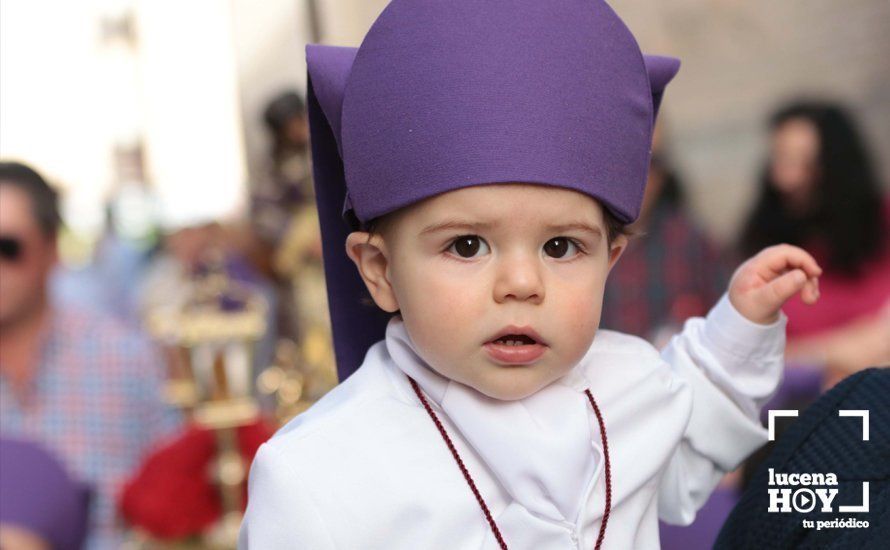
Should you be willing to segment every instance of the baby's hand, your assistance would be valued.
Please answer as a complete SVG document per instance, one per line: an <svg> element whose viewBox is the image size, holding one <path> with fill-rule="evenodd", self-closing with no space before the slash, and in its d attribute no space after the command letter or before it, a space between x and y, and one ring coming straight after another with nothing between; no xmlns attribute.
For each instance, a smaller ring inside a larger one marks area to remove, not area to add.
<svg viewBox="0 0 890 550"><path fill-rule="evenodd" d="M791 245L783 244L767 248L745 262L735 271L729 285L729 298L733 306L750 321L762 324L769 324L777 320L781 306L790 298L800 291L803 302L812 305L819 299L818 278L823 272L811 255L802 249Z"/></svg>

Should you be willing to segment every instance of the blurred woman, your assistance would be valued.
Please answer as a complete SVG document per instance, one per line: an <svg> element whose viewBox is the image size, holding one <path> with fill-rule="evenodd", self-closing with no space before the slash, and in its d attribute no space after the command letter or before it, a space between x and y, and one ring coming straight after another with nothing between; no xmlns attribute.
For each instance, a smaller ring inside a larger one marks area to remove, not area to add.
<svg viewBox="0 0 890 550"><path fill-rule="evenodd" d="M779 109L770 119L771 153L762 176L760 194L743 230L740 249L745 253L783 242L805 247L826 270L820 282L822 296L816 306L806 306L798 299L789 301L783 309L788 317L788 358L790 362L824 365L829 369L829 382L864 367L890 363L890 240L888 234L890 203L883 195L862 137L852 118L841 106L825 102L797 102Z"/></svg>

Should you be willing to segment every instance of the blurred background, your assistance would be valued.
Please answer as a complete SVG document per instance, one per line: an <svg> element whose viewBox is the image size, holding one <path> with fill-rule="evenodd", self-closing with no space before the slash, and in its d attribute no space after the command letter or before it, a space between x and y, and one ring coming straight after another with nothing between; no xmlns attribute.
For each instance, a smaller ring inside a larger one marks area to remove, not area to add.
<svg viewBox="0 0 890 550"><path fill-rule="evenodd" d="M67 535L93 548L190 544L194 547L231 547L252 452L278 426L309 406L335 383L309 156L304 48L306 43L358 46L386 0L193 0L182 2L135 0L2 0L0 12L0 182L13 182L0 204L0 356L1 438L35 443L71 476L72 508L88 508L86 535ZM725 289L733 268L752 251L777 242L793 242L813 251L828 270L822 284L823 306L817 313L789 304L789 377L775 403L788 408L805 405L842 377L890 358L890 266L886 221L890 212L890 4L885 0L673 0L610 1L646 52L680 57L683 66L663 101L639 237L609 282L603 325L665 343L688 316L704 314ZM707 548L743 483L737 474L691 529L664 530L665 547ZM24 496L0 509L0 539L29 524ZM203 481L184 495L157 489L173 479ZM57 201L60 225L38 214ZM143 422L109 425L109 412ZM153 395L155 400L130 407L133 395ZM58 197L41 191L44 179ZM157 506L180 498L181 506Z"/></svg>
<svg viewBox="0 0 890 550"><path fill-rule="evenodd" d="M102 228L104 206L122 179L134 176L119 173L127 151L139 150L144 165L141 176L171 210L166 216L244 216L250 183L264 179L270 145L262 110L275 95L287 89L305 90L304 44L308 42L356 46L386 3L382 0L268 0L261 9L247 1L196 0L185 5L129 0L102 0L72 3L47 0L8 0L2 6L2 75L0 105L2 155L32 162L65 191L65 220L74 231L94 239ZM854 109L875 152L890 150L890 41L887 3L880 0L792 0L781 2L728 0L616 1L610 3L630 27L644 51L679 56L684 64L663 105L676 162L684 171L694 214L716 238L729 240L753 199L757 172L765 150L764 118L784 100L804 95L838 99ZM890 170L880 157L883 181Z"/></svg>

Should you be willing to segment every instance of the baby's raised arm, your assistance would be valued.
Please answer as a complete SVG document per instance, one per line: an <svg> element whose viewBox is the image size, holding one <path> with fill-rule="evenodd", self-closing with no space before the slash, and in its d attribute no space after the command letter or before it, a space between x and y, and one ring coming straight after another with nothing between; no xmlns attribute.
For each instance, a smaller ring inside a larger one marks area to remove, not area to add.
<svg viewBox="0 0 890 550"><path fill-rule="evenodd" d="M780 306L800 291L805 302L814 303L818 298L818 280L821 270L811 256L802 249L787 245L769 247L743 263L733 275L727 293L705 318L690 319L662 352L662 356L676 376L692 389L692 406L686 432L664 472L659 489L659 517L669 523L689 524L725 473L731 471L768 439L759 419L760 409L773 394L781 381L784 365L785 319Z"/></svg>

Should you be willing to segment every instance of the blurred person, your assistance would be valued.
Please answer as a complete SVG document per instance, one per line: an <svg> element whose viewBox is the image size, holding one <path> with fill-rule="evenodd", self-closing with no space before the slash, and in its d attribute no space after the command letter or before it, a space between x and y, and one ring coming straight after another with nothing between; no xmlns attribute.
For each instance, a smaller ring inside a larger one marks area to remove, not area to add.
<svg viewBox="0 0 890 550"><path fill-rule="evenodd" d="M308 117L304 100L298 92L290 90L278 95L268 104L264 112L264 121L272 139L271 158L273 162L273 174L280 183L298 188L297 190L311 194L311 172L308 161L309 137Z"/></svg>
<svg viewBox="0 0 890 550"><path fill-rule="evenodd" d="M762 174L759 196L742 232L741 251L746 254L772 244L786 242L804 247L813 254L825 270L820 282L821 299L816 306L806 306L798 299L792 299L783 308L789 319L787 359L795 363L826 365L828 384L866 366L890 364L890 240L888 230L890 200L882 192L865 143L851 115L839 104L816 101L799 101L783 106L772 115L769 125L771 134L770 155Z"/></svg>
<svg viewBox="0 0 890 550"><path fill-rule="evenodd" d="M690 317L703 315L722 293L731 273L730 265L703 231L696 225L687 212L682 183L675 169L671 166L663 139L663 124L657 122L653 136L652 155L639 220L629 227L632 237L606 288L602 318L603 327L640 336L661 347L679 330L682 322Z"/></svg>
<svg viewBox="0 0 890 550"><path fill-rule="evenodd" d="M76 550L81 549L86 535L90 488L71 478L63 465L50 453L39 445L25 440L0 438L0 547L4 550Z"/></svg>
<svg viewBox="0 0 890 550"><path fill-rule="evenodd" d="M250 184L250 226L242 229L237 236L237 245L259 270L276 281L279 294L284 298L288 298L288 277L277 270L274 258L281 244L287 237L294 216L301 207L311 202L312 190L311 168L309 159L308 124L303 98L296 91L286 91L273 98L265 108L262 119L271 144L262 175ZM280 325L286 332L291 323L285 317Z"/></svg>
<svg viewBox="0 0 890 550"><path fill-rule="evenodd" d="M262 239L274 247L285 235L295 211L301 206L312 201L312 186L311 165L309 157L309 131L305 103L302 97L296 91L285 91L271 100L264 111L263 118L271 144L267 178L257 182L252 192L252 221Z"/></svg>
<svg viewBox="0 0 890 550"><path fill-rule="evenodd" d="M154 443L175 431L181 422L178 413L162 401L163 368L152 346L139 334L126 329L90 310L52 302L47 283L57 261L57 233L61 223L55 192L36 171L22 164L3 161L0 165L0 431L4 436L38 440L61 459L73 475L95 486L96 494L92 504L87 548L117 548L123 534L116 522L114 500L124 480Z"/></svg>
<svg viewBox="0 0 890 550"><path fill-rule="evenodd" d="M315 205L309 146L309 128L305 101L297 91L287 90L272 98L264 110L263 118L271 145L266 179L257 182L251 193L252 216L251 223L258 238L252 247L254 258L260 250L269 261L267 272L274 281L279 307L277 321L280 337L301 340L318 327L326 325L324 297L323 275L321 265L321 242Z"/></svg>

